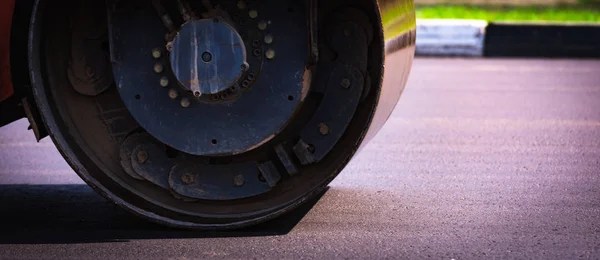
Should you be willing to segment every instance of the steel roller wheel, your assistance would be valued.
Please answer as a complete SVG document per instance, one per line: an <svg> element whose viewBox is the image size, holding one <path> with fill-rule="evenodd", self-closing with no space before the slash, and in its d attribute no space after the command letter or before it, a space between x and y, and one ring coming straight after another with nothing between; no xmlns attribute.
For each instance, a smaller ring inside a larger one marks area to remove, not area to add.
<svg viewBox="0 0 600 260"><path fill-rule="evenodd" d="M80 176L99 193L130 211L156 222L177 227L208 229L238 228L266 221L293 209L323 190L343 168L358 150L369 130L381 97L385 45L378 4L368 0L345 1L170 1L113 0L109 1L39 1L34 12L30 36L30 61L35 97L45 123L59 150Z"/></svg>

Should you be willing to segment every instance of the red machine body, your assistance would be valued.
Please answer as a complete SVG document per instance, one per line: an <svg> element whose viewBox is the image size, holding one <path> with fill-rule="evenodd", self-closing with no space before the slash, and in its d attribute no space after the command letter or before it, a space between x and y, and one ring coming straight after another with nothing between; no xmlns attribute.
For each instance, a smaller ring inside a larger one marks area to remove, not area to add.
<svg viewBox="0 0 600 260"><path fill-rule="evenodd" d="M0 2L0 101L3 101L13 94L14 91L11 78L10 52L11 29L15 0L4 0Z"/></svg>

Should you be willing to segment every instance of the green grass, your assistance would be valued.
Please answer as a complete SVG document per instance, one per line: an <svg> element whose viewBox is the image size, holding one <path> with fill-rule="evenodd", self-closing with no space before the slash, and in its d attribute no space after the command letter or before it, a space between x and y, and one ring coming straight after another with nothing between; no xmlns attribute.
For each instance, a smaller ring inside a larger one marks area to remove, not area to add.
<svg viewBox="0 0 600 260"><path fill-rule="evenodd" d="M477 19L491 21L519 21L542 22L587 22L596 23L600 22L600 7L592 5L581 6L547 7L519 7L517 6L507 7L475 6L453 5L436 5L432 6L416 6L416 18L425 19Z"/></svg>

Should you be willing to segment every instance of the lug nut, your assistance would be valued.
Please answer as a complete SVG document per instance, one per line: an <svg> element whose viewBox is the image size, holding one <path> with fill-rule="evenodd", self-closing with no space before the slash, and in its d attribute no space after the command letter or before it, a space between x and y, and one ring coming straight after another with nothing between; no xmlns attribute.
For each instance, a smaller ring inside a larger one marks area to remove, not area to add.
<svg viewBox="0 0 600 260"><path fill-rule="evenodd" d="M178 98L178 92L174 89L170 89L168 94L171 99L175 99Z"/></svg>
<svg viewBox="0 0 600 260"><path fill-rule="evenodd" d="M144 151L139 151L137 154L138 163L143 164L148 160L148 154Z"/></svg>
<svg viewBox="0 0 600 260"><path fill-rule="evenodd" d="M268 24L267 26L267 22L263 21L261 21L258 23L258 27L259 29L264 31L265 29L266 31Z"/></svg>
<svg viewBox="0 0 600 260"><path fill-rule="evenodd" d="M254 19L254 18L258 17L258 12L255 10L250 10L249 13L249 17Z"/></svg>
<svg viewBox="0 0 600 260"><path fill-rule="evenodd" d="M194 183L195 181L195 177L194 175L189 173L184 173L181 178L184 184L189 185Z"/></svg>
<svg viewBox="0 0 600 260"><path fill-rule="evenodd" d="M182 98L180 103L183 108L187 108L190 107L191 103L189 99L187 98Z"/></svg>
<svg viewBox="0 0 600 260"><path fill-rule="evenodd" d="M272 44L274 39L273 40L273 36L269 34L264 37L264 42L267 44Z"/></svg>
<svg viewBox="0 0 600 260"><path fill-rule="evenodd" d="M234 178L234 182L235 186L243 186L245 182L245 180L243 176L242 175L238 175Z"/></svg>
<svg viewBox="0 0 600 260"><path fill-rule="evenodd" d="M269 49L265 52L265 56L266 58L271 60L275 58L275 51L271 49Z"/></svg>
<svg viewBox="0 0 600 260"><path fill-rule="evenodd" d="M350 87L351 83L349 79L345 78L341 81L341 86L346 89L348 89Z"/></svg>
<svg viewBox="0 0 600 260"><path fill-rule="evenodd" d="M324 123L320 123L322 124L319 124L319 131L322 136L326 136L329 135L330 131L330 129L328 125Z"/></svg>
<svg viewBox="0 0 600 260"><path fill-rule="evenodd" d="M160 80L160 85L163 87L167 87L169 85L169 81L167 77L162 77Z"/></svg>
<svg viewBox="0 0 600 260"><path fill-rule="evenodd" d="M158 63L156 65L155 63L154 70L157 73L162 73L164 69L162 65L163 64Z"/></svg>
<svg viewBox="0 0 600 260"><path fill-rule="evenodd" d="M152 54L153 58L158 59L162 56L162 55L161 51L157 48L156 48L152 50Z"/></svg>

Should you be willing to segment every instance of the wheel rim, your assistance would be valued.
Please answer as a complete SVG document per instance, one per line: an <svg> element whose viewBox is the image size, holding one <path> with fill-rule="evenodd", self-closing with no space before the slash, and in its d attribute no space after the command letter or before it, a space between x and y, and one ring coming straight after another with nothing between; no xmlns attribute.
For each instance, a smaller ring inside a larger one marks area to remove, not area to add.
<svg viewBox="0 0 600 260"><path fill-rule="evenodd" d="M118 92L114 88L92 98L83 96L71 88L63 71L68 67L67 62L59 58L61 51L50 54L47 50L60 50L60 38L65 36L58 33L51 35L43 34L50 28L39 25L49 10L58 14L60 10L43 2L37 7L30 45L32 70L44 73L36 73L33 80L39 106L45 121L58 148L85 181L102 194L129 210L155 221L179 227L210 228L231 228L244 226L270 219L294 208L324 188L336 176L352 157L359 145L370 122L379 93L377 87L363 100L348 129L332 149L328 156L318 163L307 165L302 165L301 174L287 177L267 193L242 199L219 201L204 200L189 202L173 197L170 191L158 189L153 183L139 181L127 174L120 165L119 151L120 145L132 131L123 131L121 138L114 135L115 129L101 129L107 119L90 120L89 116L100 111L117 111L125 106L121 103L117 109L111 110L101 106L105 100L112 104L118 99ZM369 47L376 53L383 49L381 29ZM381 74L381 60L378 67L371 68L374 75ZM49 59L43 62L39 58L42 53L46 53ZM42 36L48 45L43 46L40 42ZM323 130L324 126L318 125L317 133ZM380 86L380 82L371 82L373 86ZM103 157L98 154L110 154ZM102 146L97 143L108 143ZM53 24L60 27L58 22ZM77 111L70 108L77 107Z"/></svg>

